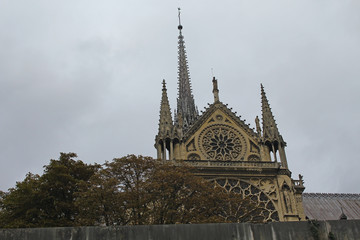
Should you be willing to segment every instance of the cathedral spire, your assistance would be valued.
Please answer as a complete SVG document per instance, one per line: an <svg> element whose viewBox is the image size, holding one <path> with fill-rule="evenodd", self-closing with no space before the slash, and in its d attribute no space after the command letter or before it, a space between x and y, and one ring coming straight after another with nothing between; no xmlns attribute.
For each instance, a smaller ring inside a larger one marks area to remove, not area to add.
<svg viewBox="0 0 360 240"><path fill-rule="evenodd" d="M168 136L170 135L172 130L173 124L170 107L168 99L166 85L165 80L163 80L162 96L160 110L159 130L159 135L164 136Z"/></svg>
<svg viewBox="0 0 360 240"><path fill-rule="evenodd" d="M179 23L178 28L179 32L178 41L178 87L177 112L178 119L180 115L183 124L183 127L186 128L194 123L198 116L198 113L196 108L194 99L192 93L189 72L186 53L185 47L184 38L182 34L182 30L183 28L181 24L180 13L180 8L178 8L179 14Z"/></svg>
<svg viewBox="0 0 360 240"><path fill-rule="evenodd" d="M277 140L279 141L280 136L275 120L273 115L267 98L264 89L263 85L261 83L261 91L262 111L262 115L263 133L263 137L268 140L272 141L273 140Z"/></svg>

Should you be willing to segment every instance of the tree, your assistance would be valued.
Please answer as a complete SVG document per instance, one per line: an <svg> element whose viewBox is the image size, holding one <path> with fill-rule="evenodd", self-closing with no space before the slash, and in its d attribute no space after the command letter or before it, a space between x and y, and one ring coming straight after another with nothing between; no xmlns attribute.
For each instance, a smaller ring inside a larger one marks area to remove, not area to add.
<svg viewBox="0 0 360 240"><path fill-rule="evenodd" d="M258 214L262 211L257 204L252 202L250 198L244 198L240 195L235 193L230 193L221 187L215 188L213 183L208 181L201 177L194 175L193 171L194 169L179 162L176 166L172 163L159 164L149 179L147 186L147 192L150 193L151 205L153 208L151 212L150 224L196 223L235 222L241 222L253 219L248 216Z"/></svg>
<svg viewBox="0 0 360 240"><path fill-rule="evenodd" d="M72 159L78 156L74 153L61 153L59 160L51 160L49 165L44 166L45 170L42 176L36 175L29 173L22 182L17 182L16 187L10 189L8 193L3 194L0 216L1 223L0 227L41 227L64 226L73 226L75 218L78 213L78 209L75 205L75 192L77 192L80 182L87 181L94 173L97 165L88 165L79 160Z"/></svg>
<svg viewBox="0 0 360 240"><path fill-rule="evenodd" d="M0 192L0 228L35 227L52 227L90 225L126 225L192 223L256 221L256 216L262 209L249 199L233 193L229 193L220 187L215 187L214 183L194 175L194 169L179 162L166 163L147 157L130 155L107 162L101 166L97 164L88 165L79 160L73 160L77 157L75 153L61 153L59 160L51 160L49 164L45 166L43 176L28 173L22 182L17 182L15 187L6 192Z"/></svg>
<svg viewBox="0 0 360 240"><path fill-rule="evenodd" d="M98 225L149 224L199 223L214 222L239 222L245 220L248 215L256 213L258 207L249 200L233 193L227 193L223 188L214 188L214 184L194 175L191 167L178 163L175 167L174 163L164 163L148 157L129 155L122 158L117 158L103 165L103 169L95 174L81 190L77 199L77 206L81 207L78 217L78 224Z"/></svg>
<svg viewBox="0 0 360 240"><path fill-rule="evenodd" d="M80 209L80 213L77 219L79 224L96 225L102 224L109 225L147 224L148 205L147 195L144 188L147 181L156 164L153 158L133 155L129 155L121 158L116 158L111 162L106 162L101 170L92 177L88 183L82 185L82 189L78 194L79 198L76 204Z"/></svg>
<svg viewBox="0 0 360 240"><path fill-rule="evenodd" d="M15 188L11 188L8 193L3 193L1 198L0 227L3 228L31 227L36 227L40 225L42 212L38 210L41 208L41 195L39 189L40 186L39 175L28 173L25 178L22 182L17 182Z"/></svg>
<svg viewBox="0 0 360 240"><path fill-rule="evenodd" d="M113 176L113 174L107 169L100 168L87 182L83 181L79 186L79 192L76 193L77 198L75 203L79 210L79 213L76 219L76 224L89 226L98 225L104 225L108 226L113 225L125 225L128 223L128 219L124 205L124 197L119 188L119 180Z"/></svg>
<svg viewBox="0 0 360 240"><path fill-rule="evenodd" d="M44 196L42 199L43 205L42 209L46 214L44 218L44 226L73 226L75 218L78 213L78 209L75 203L76 198L75 194L78 190L80 182L89 180L97 167L97 165L88 165L79 160L75 161L74 159L78 156L74 153L61 153L59 160L51 160L49 165L45 166L44 173L41 178L41 189L40 189Z"/></svg>
<svg viewBox="0 0 360 240"><path fill-rule="evenodd" d="M152 174L146 185L146 191L149 195L149 204L151 212L149 220L149 224L163 224L186 223L221 222L221 217L216 214L219 209L219 203L226 197L226 193L221 189L214 189L213 185L202 178L196 176L191 172L191 168L184 165L177 166L168 163L164 164L159 164Z"/></svg>

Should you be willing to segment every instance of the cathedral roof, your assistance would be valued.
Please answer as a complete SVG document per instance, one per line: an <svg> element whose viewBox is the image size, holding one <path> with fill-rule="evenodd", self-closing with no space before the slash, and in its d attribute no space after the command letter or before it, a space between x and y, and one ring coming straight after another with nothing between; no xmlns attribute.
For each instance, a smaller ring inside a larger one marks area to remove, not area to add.
<svg viewBox="0 0 360 240"><path fill-rule="evenodd" d="M309 219L322 220L339 220L340 218L347 219L360 219L360 194L349 194L327 193L303 193L303 205L305 214Z"/></svg>

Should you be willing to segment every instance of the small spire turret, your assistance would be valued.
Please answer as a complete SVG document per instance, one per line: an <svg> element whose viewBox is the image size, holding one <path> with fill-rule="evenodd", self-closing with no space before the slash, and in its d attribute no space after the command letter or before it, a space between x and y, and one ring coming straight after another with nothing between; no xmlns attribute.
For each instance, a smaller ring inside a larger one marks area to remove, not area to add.
<svg viewBox="0 0 360 240"><path fill-rule="evenodd" d="M162 96L160 110L159 129L159 135L165 137L165 136L169 136L171 134L173 126L172 116L171 115L171 111L168 99L167 93L166 84L165 80L163 80L162 85L163 85L162 90Z"/></svg>
<svg viewBox="0 0 360 240"><path fill-rule="evenodd" d="M174 130L174 126L171 114L171 111L168 99L167 93L166 84L165 80L163 80L162 85L162 95L160 107L160 111L159 128L158 133L155 139L155 146L157 149L157 158L164 161L168 159L172 160L174 156L173 153L173 142Z"/></svg>
<svg viewBox="0 0 360 240"><path fill-rule="evenodd" d="M261 93L262 109L262 113L263 133L263 137L267 139L272 140L278 139L279 140L280 135L273 115L267 98L264 89L263 85L261 83Z"/></svg>
<svg viewBox="0 0 360 240"><path fill-rule="evenodd" d="M263 127L262 140L268 148L268 154L270 154L270 150L272 152L274 157L274 161L278 161L278 154L280 159L282 167L288 169L288 166L285 151L286 144L283 139L279 132L278 128L273 115L267 98L264 89L263 85L261 83L261 90L262 112L262 123Z"/></svg>

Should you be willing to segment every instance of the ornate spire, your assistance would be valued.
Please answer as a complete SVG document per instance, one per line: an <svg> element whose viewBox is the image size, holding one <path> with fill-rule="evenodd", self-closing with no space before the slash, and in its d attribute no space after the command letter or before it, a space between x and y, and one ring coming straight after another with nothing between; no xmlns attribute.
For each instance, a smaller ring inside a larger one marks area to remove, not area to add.
<svg viewBox="0 0 360 240"><path fill-rule="evenodd" d="M262 115L263 133L263 137L271 141L277 139L278 141L282 140L279 132L273 115L267 98L262 83L261 86L261 91L262 111Z"/></svg>
<svg viewBox="0 0 360 240"><path fill-rule="evenodd" d="M163 80L162 96L160 110L159 130L159 135L164 136L170 135L173 127L173 123L171 113L170 107L168 99L166 85L165 80Z"/></svg>
<svg viewBox="0 0 360 240"><path fill-rule="evenodd" d="M285 150L286 144L280 134L278 129L273 115L264 90L262 83L261 86L262 109L262 111L263 136L262 136L265 143L269 143L270 141L270 145L266 144L270 149L268 150L272 151L274 161L278 161L277 152L279 152L279 155L281 163L281 167L287 169L288 169L288 167L286 155Z"/></svg>
<svg viewBox="0 0 360 240"><path fill-rule="evenodd" d="M179 31L178 44L178 87L179 93L178 91L177 108L177 117L181 116L184 128L186 128L194 123L194 122L198 116L198 112L197 111L192 93L189 73L186 53L184 39L182 32L183 27L182 27L180 19L180 8L178 8L179 14L179 23L178 27Z"/></svg>

